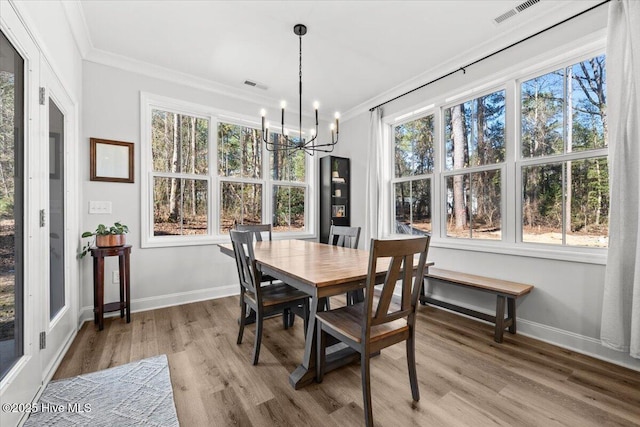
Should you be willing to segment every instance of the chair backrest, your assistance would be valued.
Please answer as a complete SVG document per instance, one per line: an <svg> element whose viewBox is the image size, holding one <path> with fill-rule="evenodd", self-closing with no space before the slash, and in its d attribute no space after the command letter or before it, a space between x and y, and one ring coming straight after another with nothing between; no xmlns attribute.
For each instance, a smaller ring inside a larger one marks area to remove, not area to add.
<svg viewBox="0 0 640 427"><path fill-rule="evenodd" d="M250 231L255 237L256 241L263 241L262 233L264 232L268 233L268 240L271 241L272 239L272 224L236 224L236 230L241 231Z"/></svg>
<svg viewBox="0 0 640 427"><path fill-rule="evenodd" d="M330 229L329 235L328 244L333 245L355 249L358 245L361 227L336 226L332 225Z"/></svg>
<svg viewBox="0 0 640 427"><path fill-rule="evenodd" d="M380 240L372 239L371 244L368 277L367 276L365 305L367 312L363 319L363 341L369 337L370 327L407 317L409 323L415 322L415 312L421 286L423 282L424 272L430 240L430 236L417 238L396 240ZM380 258L390 258L389 265L378 302L376 307L373 307L374 297L374 287L376 283L376 273L377 263ZM398 281L401 281L402 290L400 308L389 313L391 300ZM420 255L417 268L414 273L414 257L416 253ZM412 280L415 276L414 282L412 287Z"/></svg>
<svg viewBox="0 0 640 427"><path fill-rule="evenodd" d="M255 266L255 259L253 247L253 233L249 231L244 231L230 230L232 244L234 251L239 279L242 291L247 290L256 294L257 299L259 296L259 286L256 286L258 272Z"/></svg>

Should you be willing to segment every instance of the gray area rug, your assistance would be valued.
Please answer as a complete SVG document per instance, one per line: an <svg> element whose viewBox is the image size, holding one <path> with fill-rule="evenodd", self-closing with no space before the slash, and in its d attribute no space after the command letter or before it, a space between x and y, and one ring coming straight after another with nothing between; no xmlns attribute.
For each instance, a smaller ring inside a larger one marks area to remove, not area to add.
<svg viewBox="0 0 640 427"><path fill-rule="evenodd" d="M29 427L42 426L159 426L166 427L179 425L176 413L166 354L88 374L50 382L37 403L38 412L32 413L25 425Z"/></svg>

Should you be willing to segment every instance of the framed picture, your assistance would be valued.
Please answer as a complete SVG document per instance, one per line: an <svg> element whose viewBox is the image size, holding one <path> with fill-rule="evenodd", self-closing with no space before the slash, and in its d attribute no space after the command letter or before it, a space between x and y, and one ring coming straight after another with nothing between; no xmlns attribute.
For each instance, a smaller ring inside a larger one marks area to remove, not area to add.
<svg viewBox="0 0 640 427"><path fill-rule="evenodd" d="M332 216L335 217L345 217L345 205L333 205L332 208Z"/></svg>
<svg viewBox="0 0 640 427"><path fill-rule="evenodd" d="M90 181L100 181L130 183L134 183L134 147L133 143L90 138Z"/></svg>

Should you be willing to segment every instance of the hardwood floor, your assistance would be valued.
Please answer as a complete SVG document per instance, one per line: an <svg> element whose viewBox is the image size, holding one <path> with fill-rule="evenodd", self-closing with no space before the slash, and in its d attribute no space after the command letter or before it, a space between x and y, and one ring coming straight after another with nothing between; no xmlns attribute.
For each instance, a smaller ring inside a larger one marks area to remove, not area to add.
<svg viewBox="0 0 640 427"><path fill-rule="evenodd" d="M430 307L418 308L416 351L421 401L412 403L404 343L388 348L370 362L374 421L379 426L486 426L491 425L514 426L640 426L640 373L518 335L505 334L503 344L493 342L493 326ZM92 322L85 323L54 376L59 379L107 368L163 353L168 356L178 418L182 426L358 426L364 423L359 365L354 365L326 374L323 382L297 391L289 387L288 376L302 358L304 346L301 318L290 330L283 330L281 317L265 321L259 366L251 366L254 325L246 327L244 344L236 346L238 305L237 296L132 314L130 325L119 318L105 319L104 331L99 332Z"/></svg>

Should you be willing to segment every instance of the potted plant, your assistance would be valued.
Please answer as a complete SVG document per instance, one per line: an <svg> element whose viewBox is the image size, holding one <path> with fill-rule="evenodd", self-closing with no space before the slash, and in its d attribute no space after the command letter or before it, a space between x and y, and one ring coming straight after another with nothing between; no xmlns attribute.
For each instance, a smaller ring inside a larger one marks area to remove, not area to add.
<svg viewBox="0 0 640 427"><path fill-rule="evenodd" d="M95 247L112 247L123 246L126 242L125 234L129 232L128 226L120 222L116 222L111 226L106 226L103 224L99 224L94 232L87 231L82 234L82 238L87 238L95 235ZM84 257L89 251L93 242L88 242L83 246L80 254L79 255L80 258Z"/></svg>

